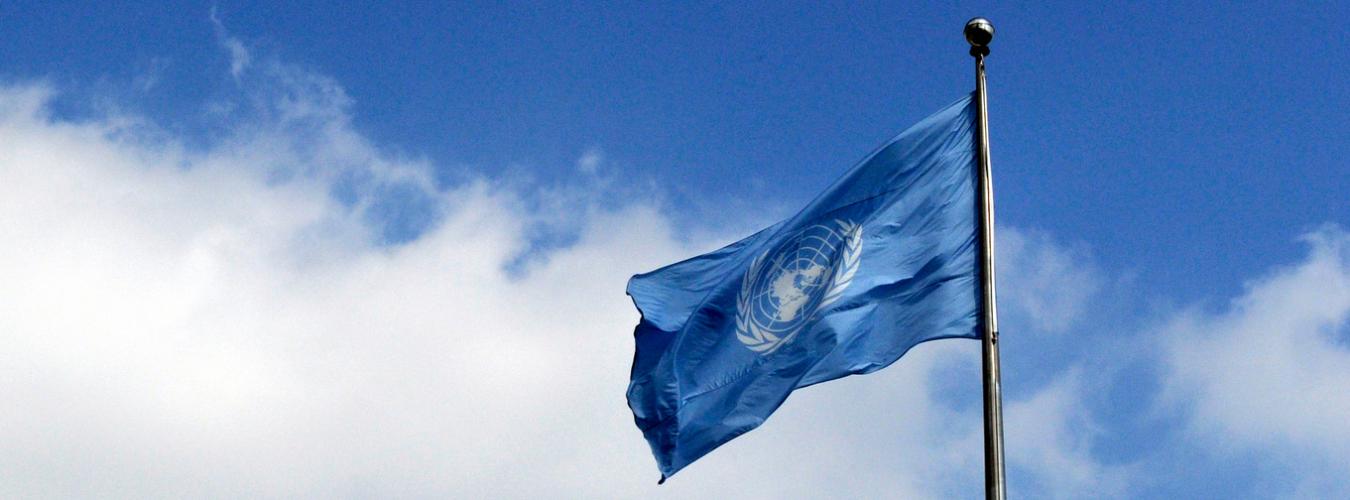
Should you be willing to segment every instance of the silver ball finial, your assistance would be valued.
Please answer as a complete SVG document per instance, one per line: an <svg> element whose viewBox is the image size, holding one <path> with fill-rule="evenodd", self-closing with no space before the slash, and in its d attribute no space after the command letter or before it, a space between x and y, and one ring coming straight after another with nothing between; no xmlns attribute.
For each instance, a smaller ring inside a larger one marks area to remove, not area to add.
<svg viewBox="0 0 1350 500"><path fill-rule="evenodd" d="M976 17L967 22L964 29L964 35L967 40L973 47L978 48L986 47L992 39L995 31L991 21L981 17Z"/></svg>

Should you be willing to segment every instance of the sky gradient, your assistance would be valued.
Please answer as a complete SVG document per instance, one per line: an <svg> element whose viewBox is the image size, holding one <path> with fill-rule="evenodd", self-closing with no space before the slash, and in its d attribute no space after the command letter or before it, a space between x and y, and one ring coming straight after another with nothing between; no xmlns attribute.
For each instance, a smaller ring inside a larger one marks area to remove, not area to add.
<svg viewBox="0 0 1350 500"><path fill-rule="evenodd" d="M926 343L883 372L820 385L797 393L763 427L708 455L659 488L652 459L623 402L637 314L623 294L626 277L723 245L791 214L848 167L895 133L973 88L973 66L960 27L975 14L990 18L998 30L988 59L1011 491L1015 498L1337 497L1350 495L1343 464L1350 462L1350 222L1345 32L1328 21L1350 17L1345 5L1081 5L884 4L474 5L413 9L373 3L335 8L301 2L71 7L14 1L0 12L0 260L0 392L12 395L0 421L0 496L629 497L972 497L980 492L978 342Z"/></svg>

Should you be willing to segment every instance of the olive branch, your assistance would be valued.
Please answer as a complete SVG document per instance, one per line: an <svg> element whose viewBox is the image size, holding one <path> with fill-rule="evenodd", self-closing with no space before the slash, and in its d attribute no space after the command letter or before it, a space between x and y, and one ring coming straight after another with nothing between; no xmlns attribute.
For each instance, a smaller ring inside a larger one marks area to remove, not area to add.
<svg viewBox="0 0 1350 500"><path fill-rule="evenodd" d="M744 278L737 299L737 337L742 343L755 352L763 352L776 346L779 340L777 336L760 328L751 317L750 298L752 294L753 285L758 279L764 259L768 252L767 250L753 261Z"/></svg>
<svg viewBox="0 0 1350 500"><path fill-rule="evenodd" d="M835 220L844 236L845 242L845 249L841 265L836 271L831 282L831 286L818 306L817 310L825 308L839 299L844 291L850 284L859 268L862 244L862 229L860 224L839 220Z"/></svg>

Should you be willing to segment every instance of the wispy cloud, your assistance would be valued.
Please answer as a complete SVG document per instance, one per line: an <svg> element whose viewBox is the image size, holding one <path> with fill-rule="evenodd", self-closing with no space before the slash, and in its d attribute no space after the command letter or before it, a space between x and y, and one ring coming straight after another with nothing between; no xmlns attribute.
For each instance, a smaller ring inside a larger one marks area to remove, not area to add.
<svg viewBox="0 0 1350 500"><path fill-rule="evenodd" d="M230 58L230 74L237 81L250 64L251 60L250 52L243 42L230 34L219 17L217 7L213 5L209 12L209 19L212 24L218 43L227 51Z"/></svg>
<svg viewBox="0 0 1350 500"><path fill-rule="evenodd" d="M1094 266L1084 250L1060 244L1044 231L1009 229L998 232L997 248L1000 291L1004 293L1001 303L1004 308L1003 313L1017 315L1019 320L1025 320L1032 332L1055 334L1063 333L1080 321L1088 311L1089 301L1102 289L1102 272Z"/></svg>
<svg viewBox="0 0 1350 500"><path fill-rule="evenodd" d="M579 171L585 174L593 174L597 173L604 159L603 151L597 147L592 147L585 152L577 161L577 167Z"/></svg>

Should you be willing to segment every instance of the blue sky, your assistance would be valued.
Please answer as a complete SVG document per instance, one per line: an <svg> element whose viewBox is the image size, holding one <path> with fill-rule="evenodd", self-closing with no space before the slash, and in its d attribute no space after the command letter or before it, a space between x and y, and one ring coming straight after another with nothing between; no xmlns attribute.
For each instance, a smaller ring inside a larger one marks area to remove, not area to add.
<svg viewBox="0 0 1350 500"><path fill-rule="evenodd" d="M714 214L725 198L779 198L786 207L798 205L878 143L972 86L964 40L950 33L975 11L996 20L1001 30L990 63L992 128L1002 222L1061 228L1065 237L1090 243L1106 262L1138 272L1141 279L1184 299L1221 298L1240 289L1245 270L1288 260L1301 252L1293 236L1324 222L1350 219L1344 196L1350 182L1338 160L1347 152L1335 132L1347 129L1343 86L1345 49L1332 30L1312 28L1346 13L1344 6L1271 4L1233 7L1048 5L1038 7L838 5L786 8L763 4L627 7L609 6L468 5L414 12L375 4L337 9L297 2L218 5L219 17L238 38L270 56L334 78L352 96L354 125L386 149L499 175L523 173L549 180L574 175L566 166L588 148L601 148L610 162L624 165L624 181L653 181L679 199ZM67 8L14 5L1 14L14 49L0 56L10 78L47 78L67 91L123 87L151 72L164 84L127 99L165 125L200 134L210 121L189 110L238 90L217 74L230 64L201 8L152 6Z"/></svg>
<svg viewBox="0 0 1350 500"><path fill-rule="evenodd" d="M11 367L0 382L28 402L0 416L16 432L0 444L0 461L23 478L8 493L33 496L103 492L176 496L212 492L356 496L568 493L580 497L739 495L824 497L899 492L920 497L967 496L978 486L978 346L951 340L922 347L885 372L803 390L763 427L708 456L663 487L622 402L636 314L622 294L625 277L716 247L791 214L850 165L893 134L973 88L973 69L960 26L979 14L998 27L988 65L1006 345L1012 491L1028 497L1333 496L1348 494L1339 465L1350 460L1350 436L1340 424L1350 412L1350 233L1346 49L1341 4L984 5L976 2L930 4L459 5L425 8L287 2L106 6L13 2L0 7L0 133L4 261L0 288L15 313L0 318ZM501 443L485 439L516 427L536 429ZM557 490L530 490L518 477L540 477ZM274 476L281 463L296 466L299 481ZM391 409L374 417L353 409L370 403ZM783 473L802 483L781 491Z"/></svg>

